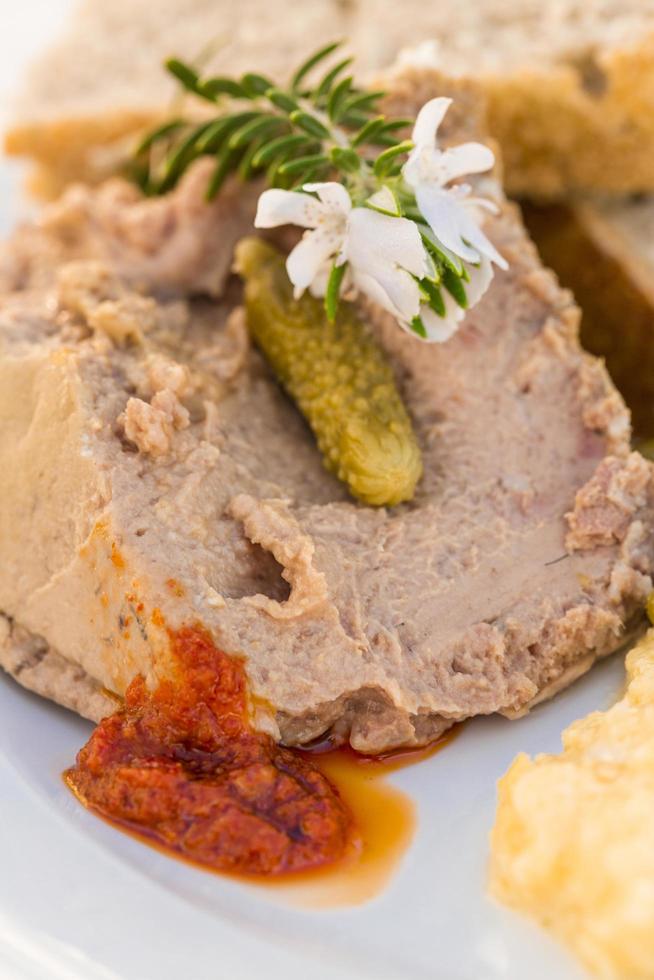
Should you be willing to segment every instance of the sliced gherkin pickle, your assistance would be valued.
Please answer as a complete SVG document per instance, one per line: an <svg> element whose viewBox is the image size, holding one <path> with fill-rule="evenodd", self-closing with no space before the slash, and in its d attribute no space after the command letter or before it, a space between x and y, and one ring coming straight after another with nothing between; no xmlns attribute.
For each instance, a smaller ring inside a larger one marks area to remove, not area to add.
<svg viewBox="0 0 654 980"><path fill-rule="evenodd" d="M241 240L236 249L236 268L245 281L245 303L249 330L280 381L307 420L315 436L327 469L345 483L352 495L368 505L391 506L411 499L422 473L421 456L411 421L398 391L389 361L348 303L341 303L334 323L329 323L321 301L305 293L299 300L294 299L283 255L263 240L253 237Z"/></svg>

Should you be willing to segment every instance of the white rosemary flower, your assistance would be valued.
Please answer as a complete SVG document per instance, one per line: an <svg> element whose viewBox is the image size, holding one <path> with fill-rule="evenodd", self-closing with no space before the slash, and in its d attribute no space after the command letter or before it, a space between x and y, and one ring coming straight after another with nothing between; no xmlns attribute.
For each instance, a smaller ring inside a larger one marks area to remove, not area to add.
<svg viewBox="0 0 654 980"><path fill-rule="evenodd" d="M309 287L314 295L324 295L330 268L348 262L348 284L369 297L390 312L402 323L409 323L418 315L420 306L420 289L417 281L428 274L429 267L428 258L416 224L408 219L387 214L370 207L354 207L346 189L340 182L308 183L299 191L272 189L264 191L259 199L255 223L257 228L270 228L285 224L294 224L307 229L301 240L289 254L286 265L297 298Z"/></svg>
<svg viewBox="0 0 654 980"><path fill-rule="evenodd" d="M443 97L430 100L421 109L416 119L412 136L414 147L402 170L403 179L414 190L417 206L439 242L465 262L477 265L485 258L503 269L507 269L507 263L484 234L480 225L483 209L494 211L496 207L489 200L470 197L470 186L463 184L447 187L451 182L466 175L482 173L494 166L494 153L481 143L470 142L442 150L438 147L437 131L453 100Z"/></svg>
<svg viewBox="0 0 654 980"><path fill-rule="evenodd" d="M492 201L472 196L470 185L455 182L467 174L479 174L494 166L493 151L479 143L467 143L442 150L437 143L437 131L452 101L444 97L428 101L418 114L413 131L413 147L403 168L387 175L362 171L352 180L359 201L362 188L368 187L368 198L355 206L346 174L342 182L306 183L297 191L274 189L264 191L259 199L255 225L260 229L292 224L305 229L302 239L291 251L285 264L297 298L308 288L314 296L326 296L331 274L345 265L345 274L338 280L341 294L363 293L394 316L402 328L428 342L444 342L455 333L466 312L481 298L493 277L493 264L506 269L506 262L482 231L484 212L497 210ZM402 216L405 206L411 217Z"/></svg>

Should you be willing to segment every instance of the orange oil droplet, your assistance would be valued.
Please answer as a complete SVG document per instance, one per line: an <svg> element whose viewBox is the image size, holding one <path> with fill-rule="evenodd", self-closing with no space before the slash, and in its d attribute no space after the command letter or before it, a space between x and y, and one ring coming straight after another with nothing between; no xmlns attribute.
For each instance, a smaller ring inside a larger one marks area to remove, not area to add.
<svg viewBox="0 0 654 980"><path fill-rule="evenodd" d="M438 741L425 748L399 751L379 756L361 755L348 747L330 748L329 743L315 746L310 750L312 760L330 780L352 812L358 834L350 853L336 864L297 875L289 875L263 881L256 881L258 885L278 890L290 903L318 909L360 905L381 893L398 867L415 834L417 819L415 804L407 794L387 782L386 778L390 773L425 760L442 750L456 738L461 726L455 726Z"/></svg>

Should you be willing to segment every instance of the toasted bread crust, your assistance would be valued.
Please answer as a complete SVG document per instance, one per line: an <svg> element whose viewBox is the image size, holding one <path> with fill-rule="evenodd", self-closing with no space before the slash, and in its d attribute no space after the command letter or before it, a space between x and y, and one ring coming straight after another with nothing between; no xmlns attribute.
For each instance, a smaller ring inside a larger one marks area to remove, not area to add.
<svg viewBox="0 0 654 980"><path fill-rule="evenodd" d="M500 144L505 161L507 191L516 195L551 201L578 190L619 194L654 190L654 8L649 0L625 15L632 28L623 30L618 10L590 0L586 8L572 0L561 6L564 33L556 34L555 11L545 4L535 20L517 0L513 19L503 22L510 4L475 3L475 22L453 1L427 10L415 0L405 0L399 15L381 0L314 0L302 8L302 20L274 35L279 44L263 46L259 39L275 27L275 3L243 2L230 41L216 54L216 71L231 73L251 67L281 78L307 51L307 37L350 36L359 72L378 71L389 64L402 46L433 39L441 45L432 65L444 74L472 82L488 100L490 131ZM6 137L7 153L31 157L38 167L31 186L43 196L53 196L73 179L95 183L116 169L117 163L129 153L135 134L155 124L169 109L175 88L160 67L160 60L172 51L193 61L197 48L206 43L207 23L221 17L221 5L199 0L185 17L183 38L170 29L179 0L171 0L153 16L150 4L113 4L116 26L108 32L109 13L92 0L87 0L63 41L37 61ZM102 70L114 83L100 86L80 68L80 47L89 45ZM551 42L549 55L542 46L522 51L536 35ZM63 82L53 89L50 78L61 68ZM128 57L138 42L143 57ZM485 57L492 48L507 59ZM113 34L111 52L102 34ZM370 25L379 22L382 29L371 33Z"/></svg>
<svg viewBox="0 0 654 980"><path fill-rule="evenodd" d="M642 38L637 47L604 52L593 61L565 64L544 70L525 71L480 81L489 101L489 128L500 144L504 159L506 188L513 195L544 199L556 199L577 191L598 191L615 194L648 191L654 187L654 36L654 30Z"/></svg>
<svg viewBox="0 0 654 980"><path fill-rule="evenodd" d="M48 121L20 122L6 130L4 148L9 155L30 157L35 163L28 180L28 188L33 195L45 199L54 199L68 184L78 181L95 184L120 170L132 151L138 134L156 125L161 120L161 109L118 109L93 116L80 114Z"/></svg>

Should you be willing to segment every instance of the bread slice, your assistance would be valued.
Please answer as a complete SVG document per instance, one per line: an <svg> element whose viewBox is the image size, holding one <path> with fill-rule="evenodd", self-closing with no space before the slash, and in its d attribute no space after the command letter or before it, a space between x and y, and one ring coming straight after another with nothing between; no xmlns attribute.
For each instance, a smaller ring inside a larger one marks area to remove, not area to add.
<svg viewBox="0 0 654 980"><path fill-rule="evenodd" d="M442 0L427 5L414 0L391 6L383 0L360 0L362 25L354 40L365 39L364 63L383 64L400 45L415 45L401 55L401 62L433 67L452 77L470 79L482 88L488 100L490 130L501 146L505 169L505 187L512 195L553 199L577 190L619 193L654 189L654 0L478 0L469 3L458 0ZM379 24L376 30L366 29L366 25Z"/></svg>
<svg viewBox="0 0 654 980"><path fill-rule="evenodd" d="M291 16L279 0L242 0L236 5L225 0L80 0L60 37L31 67L16 97L12 121L5 138L9 154L30 156L37 164L31 187L42 196L54 196L71 180L98 181L114 172L133 146L133 134L151 126L171 110L179 88L162 67L164 59L173 55L230 75L251 69L277 77L287 77L291 69L315 46L348 33L348 5L340 0L317 0L295 5Z"/></svg>
<svg viewBox="0 0 654 980"><path fill-rule="evenodd" d="M35 63L16 100L13 122L7 135L7 151L32 157L39 166L41 193L53 193L71 179L97 180L112 170L133 144L130 136L168 111L175 90L161 70L161 61L170 54L201 61L217 71L259 70L285 79L295 63L328 39L349 36L360 72L373 72L389 64L403 46L420 46L403 58L434 67L449 75L472 80L488 95L491 129L501 144L505 160L507 189L514 194L552 198L577 189L621 193L654 190L654 0L488 0L390 3L386 0L318 0L294 5L291 17L280 0L242 0L236 7L225 0L84 0L61 40Z"/></svg>
<svg viewBox="0 0 654 980"><path fill-rule="evenodd" d="M635 434L649 438L654 437L654 197L621 202L589 200L548 207L524 206L525 219L545 262L557 272L563 284L571 288L583 311L581 337L586 348L605 358L611 375L630 406Z"/></svg>

